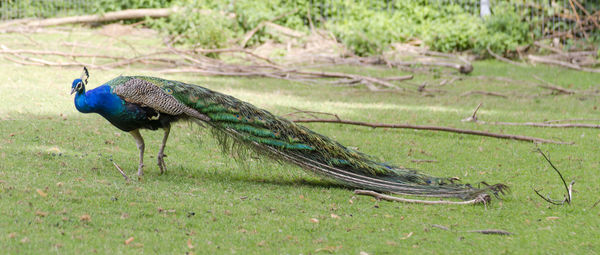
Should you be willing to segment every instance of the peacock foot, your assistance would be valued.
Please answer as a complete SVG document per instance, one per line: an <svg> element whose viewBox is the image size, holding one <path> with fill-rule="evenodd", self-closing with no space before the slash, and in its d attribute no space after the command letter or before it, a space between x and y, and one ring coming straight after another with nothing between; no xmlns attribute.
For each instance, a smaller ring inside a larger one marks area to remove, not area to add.
<svg viewBox="0 0 600 255"><path fill-rule="evenodd" d="M167 170L166 165L164 161L164 157L168 157L167 156L166 154L159 154L157 157L157 165L158 165L160 170L160 174L162 174L166 172Z"/></svg>
<svg viewBox="0 0 600 255"><path fill-rule="evenodd" d="M143 175L143 168L144 164L142 163L140 163L138 167L138 173L137 171L138 179L140 179Z"/></svg>

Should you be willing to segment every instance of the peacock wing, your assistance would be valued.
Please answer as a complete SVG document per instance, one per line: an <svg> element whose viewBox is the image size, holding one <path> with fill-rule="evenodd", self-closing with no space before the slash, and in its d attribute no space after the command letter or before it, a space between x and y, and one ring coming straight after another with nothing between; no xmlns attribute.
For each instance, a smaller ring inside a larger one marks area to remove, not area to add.
<svg viewBox="0 0 600 255"><path fill-rule="evenodd" d="M210 121L209 117L187 106L179 101L173 96L168 94L162 89L156 85L146 80L134 77L113 87L113 92L128 102L143 105L154 109L162 113L165 113L171 115L179 115L184 114L205 121Z"/></svg>

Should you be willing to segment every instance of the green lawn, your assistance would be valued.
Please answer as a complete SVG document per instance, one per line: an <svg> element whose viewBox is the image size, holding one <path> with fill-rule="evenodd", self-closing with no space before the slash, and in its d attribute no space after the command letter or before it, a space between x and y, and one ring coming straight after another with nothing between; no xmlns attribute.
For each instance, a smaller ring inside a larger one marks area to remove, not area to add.
<svg viewBox="0 0 600 255"><path fill-rule="evenodd" d="M600 74L583 73L545 66L523 68L494 61L475 62L473 73L454 83L441 87L446 93L425 96L417 93L387 93L369 92L363 87L336 87L329 85L311 85L271 79L217 78L190 74L166 75L161 77L197 84L238 97L277 114L285 114L296 108L337 113L343 118L362 121L447 126L533 136L574 142L574 145L540 144L539 148L546 152L568 181L575 180L573 205L552 206L534 194L532 187L543 189L557 199L565 192L556 174L536 151L536 145L531 143L449 133L400 129L379 129L333 124L306 124L312 129L388 162L418 169L436 176L456 176L467 182L505 183L511 187L511 193L487 206L430 206L377 201L370 197L357 197L348 189L306 173L297 167L272 163L251 157L244 162L236 162L228 155L222 155L211 133L185 123L174 125L166 152L168 173L160 176L154 161L163 132L143 131L146 141L146 174L143 180L126 183L109 160L114 159L133 177L137 168L137 149L132 138L111 125L99 115L77 113L69 93L72 80L80 75L80 68L22 66L3 59L0 63L0 249L8 254L87 253L164 253L313 254L322 253L353 254L450 253L454 254L493 253L529 254L533 253L596 254L600 251L600 205L592 207L600 198L599 150L600 136L597 129L560 129L483 125L461 122L480 102L484 104L478 115L482 120L519 122L579 118L599 119L598 97L591 95L549 95L547 90L529 85L476 78L481 75L509 77L518 80L535 81L533 74L558 85L577 90L596 88L600 85ZM0 44L13 48L71 49L61 42L128 48L122 41L104 38L94 30L77 30L67 33L29 35L33 42L18 34L0 34ZM121 74L159 76L146 66L110 70L91 70L90 88ZM418 72L413 81L401 84L414 90L421 83L437 84L442 79ZM133 35L123 39L141 49L159 46L160 38L143 40ZM342 66L343 70L382 75L402 75L397 71ZM508 98L476 95L460 96L471 89L506 93ZM510 236L486 235L466 231L478 229L502 229L515 234ZM438 163L413 163L414 159L433 159ZM451 231L435 228L432 224L447 226Z"/></svg>

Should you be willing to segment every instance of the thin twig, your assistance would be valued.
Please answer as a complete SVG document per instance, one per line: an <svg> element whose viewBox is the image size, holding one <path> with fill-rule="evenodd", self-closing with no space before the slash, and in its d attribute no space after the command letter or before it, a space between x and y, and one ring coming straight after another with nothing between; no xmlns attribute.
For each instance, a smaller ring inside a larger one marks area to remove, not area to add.
<svg viewBox="0 0 600 255"><path fill-rule="evenodd" d="M379 193L374 191L368 190L355 190L354 193L360 195L366 195L374 197L378 199L383 199L383 200L400 202L405 203L410 203L430 205L446 204L455 205L460 205L479 204L481 203L486 204L489 200L489 194L482 194L471 200L463 201L456 201L438 200L440 201L425 200L409 199L387 195Z"/></svg>
<svg viewBox="0 0 600 255"><path fill-rule="evenodd" d="M486 95L490 96L494 96L506 98L509 96L496 92L484 91L474 90L472 91L468 91L460 95L462 97L468 96L474 94Z"/></svg>
<svg viewBox="0 0 600 255"><path fill-rule="evenodd" d="M545 197L538 192L541 190L538 190L534 189L535 193L539 196L546 201L555 205L561 205L565 203L566 202L567 204L571 204L572 198L572 187L575 182L576 181L572 181L568 187L567 184L564 178L561 173L543 152L542 150L538 148L537 150L558 174L567 192L565 196L564 200L556 200L552 199L548 196Z"/></svg>
<svg viewBox="0 0 600 255"><path fill-rule="evenodd" d="M451 231L450 228L447 227L442 225L436 224L431 224L431 226L437 228L448 231Z"/></svg>
<svg viewBox="0 0 600 255"><path fill-rule="evenodd" d="M600 200L598 200L598 201L594 203L592 207L589 209L592 209L598 205L599 203L600 205Z"/></svg>
<svg viewBox="0 0 600 255"><path fill-rule="evenodd" d="M110 160L119 172L120 172L127 182L131 181L130 180L129 178L121 168L118 164L111 159L112 160Z"/></svg>
<svg viewBox="0 0 600 255"><path fill-rule="evenodd" d="M513 233L504 230L498 229L483 229L481 230L473 230L461 231L459 232L476 233L484 234L497 235L513 235ZM437 228L448 231L452 231L451 229L445 226L436 224L432 224L431 226Z"/></svg>
<svg viewBox="0 0 600 255"><path fill-rule="evenodd" d="M496 229L484 229L480 230L469 230L465 232L474 233L486 234L497 235L513 235L513 233L504 230Z"/></svg>
<svg viewBox="0 0 600 255"><path fill-rule="evenodd" d="M411 162L416 163L435 163L439 162L437 160L421 159L412 159Z"/></svg>

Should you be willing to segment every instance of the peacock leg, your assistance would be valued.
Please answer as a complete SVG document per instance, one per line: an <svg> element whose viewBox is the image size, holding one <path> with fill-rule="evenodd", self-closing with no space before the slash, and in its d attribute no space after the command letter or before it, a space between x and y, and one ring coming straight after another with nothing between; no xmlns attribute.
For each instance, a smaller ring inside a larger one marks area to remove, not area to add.
<svg viewBox="0 0 600 255"><path fill-rule="evenodd" d="M164 134L161 146L160 147L159 152L157 158L157 163L160 169L160 173L162 174L167 171L166 166L164 160L164 158L166 155L165 156L164 151L166 144L170 131L170 127L164 127Z"/></svg>
<svg viewBox="0 0 600 255"><path fill-rule="evenodd" d="M143 174L143 157L145 146L143 138L140 133L138 129L129 132L133 137L134 138L139 151L140 152L139 157L138 176L139 179Z"/></svg>

